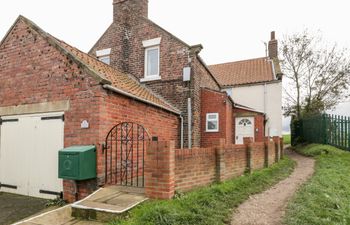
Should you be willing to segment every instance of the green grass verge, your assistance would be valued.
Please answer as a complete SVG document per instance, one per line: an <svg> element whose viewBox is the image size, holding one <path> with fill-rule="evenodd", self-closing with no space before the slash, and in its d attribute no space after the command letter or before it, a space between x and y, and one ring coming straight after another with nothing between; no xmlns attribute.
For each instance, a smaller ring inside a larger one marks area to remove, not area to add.
<svg viewBox="0 0 350 225"><path fill-rule="evenodd" d="M316 160L315 174L297 193L289 204L287 210L286 215L284 219L284 223L290 225L310 224L315 225L323 225L350 224L350 174L350 153L337 149L337 148L325 145L312 144L305 146L297 147L297 151L307 156L313 156Z"/></svg>
<svg viewBox="0 0 350 225"><path fill-rule="evenodd" d="M291 135L290 134L288 135L283 135L283 140L284 144L291 144Z"/></svg>
<svg viewBox="0 0 350 225"><path fill-rule="evenodd" d="M274 184L290 175L294 168L295 162L286 157L285 159L274 165L269 168L257 171L249 175L245 175L229 181L218 184L214 184L209 187L200 188L186 194L178 195L175 199L166 201L148 201L132 210L124 220L111 222L110 224L137 225L180 225L205 224L210 225L227 224L231 218L232 210L248 198L250 195L261 192Z"/></svg>

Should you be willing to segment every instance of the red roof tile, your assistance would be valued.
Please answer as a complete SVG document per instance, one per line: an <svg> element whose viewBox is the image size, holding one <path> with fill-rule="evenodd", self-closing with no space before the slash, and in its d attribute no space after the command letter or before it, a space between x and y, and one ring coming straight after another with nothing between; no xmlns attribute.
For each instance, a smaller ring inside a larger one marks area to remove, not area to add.
<svg viewBox="0 0 350 225"><path fill-rule="evenodd" d="M75 48L45 32L39 27L35 24L29 20L22 16L18 17L21 19L40 34L45 37L48 41L53 42L54 46L60 50L65 54L71 55L76 60L84 66L99 80L101 84L108 84L115 88L119 90L126 95L135 97L141 101L146 102L169 111L179 114L181 112L161 97L156 94L144 85L142 84L132 76L121 72L91 56Z"/></svg>
<svg viewBox="0 0 350 225"><path fill-rule="evenodd" d="M222 86L232 86L246 84L250 84L262 82L266 82L276 80L272 66L273 62L266 57L261 58L252 59L241 61L227 63L214 65L209 66L209 68L215 77Z"/></svg>

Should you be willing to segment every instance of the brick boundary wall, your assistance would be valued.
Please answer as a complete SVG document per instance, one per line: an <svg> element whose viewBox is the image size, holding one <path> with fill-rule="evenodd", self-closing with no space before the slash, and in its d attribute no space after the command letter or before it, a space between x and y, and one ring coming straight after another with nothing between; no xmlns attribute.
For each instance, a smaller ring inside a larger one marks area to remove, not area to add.
<svg viewBox="0 0 350 225"><path fill-rule="evenodd" d="M283 155L283 140L278 137L271 138L265 138L265 142L253 142L253 138L244 138L244 145L238 145L226 144L225 139L220 139L215 147L186 149L175 149L175 141L167 141L151 142L148 147L145 162L145 192L147 197L154 199L171 199L174 195L176 191L188 191L194 188L210 185L215 182L221 182L271 165L280 160Z"/></svg>

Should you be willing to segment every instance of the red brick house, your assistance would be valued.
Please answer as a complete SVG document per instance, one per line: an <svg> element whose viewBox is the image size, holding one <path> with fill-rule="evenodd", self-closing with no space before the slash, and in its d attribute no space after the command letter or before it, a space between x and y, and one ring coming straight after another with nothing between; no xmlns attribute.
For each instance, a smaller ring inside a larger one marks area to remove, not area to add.
<svg viewBox="0 0 350 225"><path fill-rule="evenodd" d="M129 75L122 73L84 53L55 38L21 15L16 21L0 44L0 120L1 135L0 176L1 190L21 194L46 198L50 198L64 191L64 198L71 201L88 195L100 185L106 184L106 177L109 173L106 168L112 156L102 148L106 143L106 136L113 126L122 122L130 122L141 124L150 137L157 136L159 140L177 140L180 122L180 111ZM58 179L58 150L73 145L94 145L97 149L97 179L76 182Z"/></svg>
<svg viewBox="0 0 350 225"><path fill-rule="evenodd" d="M66 200L73 201L88 195L99 186L122 182L139 182L139 177L144 177L142 163L146 150L144 140L175 141L176 148L205 146L210 147L218 143L219 139L225 139L227 144L236 143L235 126L237 115L242 119L242 127L254 127L254 138L258 141L263 141L265 114L251 108L237 104L225 92L221 92L222 87L200 57L201 45L191 47L148 19L148 0L114 0L114 21L105 33L91 50L89 55L84 53L47 33L29 20L20 16L0 43L0 150L0 187L6 191L27 195L48 198L63 192ZM89 145L96 146L97 158L97 178L81 181L63 180L58 179L57 153L59 149L75 145ZM116 178L126 169L126 173L131 170L134 177L120 181ZM244 116L254 117L254 124L243 120ZM131 138L137 141L135 145L129 143ZM115 174L111 169L119 169Z"/></svg>
<svg viewBox="0 0 350 225"><path fill-rule="evenodd" d="M148 0L113 0L114 14L113 21L110 26L88 53L119 70L131 75L160 95L180 110L183 118L179 136L180 146L191 148L205 145L213 138L226 138L227 143L235 143L234 125L235 119L232 115L233 111L232 106L236 104L230 98L231 105L218 105L206 96L206 92L219 94L222 88L217 79L198 54L204 48L200 45L190 46L153 22L148 17ZM264 126L257 121L256 126L261 126L255 131L261 140L260 134L264 132ZM215 123L223 125L211 130L206 129L206 125ZM202 110L212 106L213 111L207 113ZM224 91L221 98L228 98ZM248 114L255 110L248 107ZM256 115L263 115L259 111Z"/></svg>
<svg viewBox="0 0 350 225"><path fill-rule="evenodd" d="M199 54L202 49L202 45L190 46L153 22L148 17L148 0L113 0L114 14L114 21L93 47L89 53L119 70L132 75L154 91L163 97L182 112L183 122L183 129L182 136L184 147L199 147L201 142L201 118L200 114L201 104L201 88L208 88L219 91L220 87L218 83L200 57Z"/></svg>

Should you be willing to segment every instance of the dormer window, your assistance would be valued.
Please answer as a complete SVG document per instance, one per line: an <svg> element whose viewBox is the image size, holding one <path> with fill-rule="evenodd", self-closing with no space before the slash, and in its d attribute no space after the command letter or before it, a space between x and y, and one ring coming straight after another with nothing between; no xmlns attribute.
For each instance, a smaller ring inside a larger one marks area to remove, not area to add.
<svg viewBox="0 0 350 225"><path fill-rule="evenodd" d="M96 55L99 61L100 61L106 64L110 65L110 58L111 48L107 49L105 49L96 51Z"/></svg>
<svg viewBox="0 0 350 225"><path fill-rule="evenodd" d="M154 39L143 41L143 46L145 49L145 57L144 74L144 78L140 80L142 81L148 81L157 80L161 79L160 74L160 46L161 38L157 38L155 39Z"/></svg>

